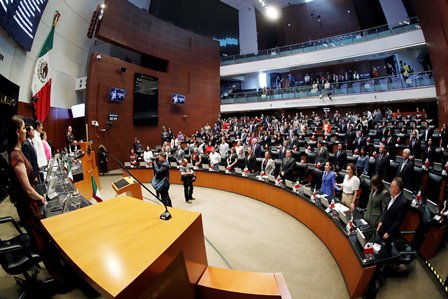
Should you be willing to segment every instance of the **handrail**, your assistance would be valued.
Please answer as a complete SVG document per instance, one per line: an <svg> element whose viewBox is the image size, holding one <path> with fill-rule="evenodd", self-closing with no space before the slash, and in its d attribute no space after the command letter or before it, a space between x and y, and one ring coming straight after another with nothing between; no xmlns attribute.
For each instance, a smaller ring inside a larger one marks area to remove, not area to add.
<svg viewBox="0 0 448 299"><path fill-rule="evenodd" d="M370 78L352 81L347 81L335 83L331 83L329 89L325 89L323 84L318 84L317 88L311 84L291 87L287 88L267 89L261 89L245 92L239 92L226 95L221 98L221 105L230 104L251 102L283 100L287 99L332 96L338 95L359 94L377 92L382 92L395 90L412 89L421 87L434 86L434 79L432 71L411 74L406 79L401 75L396 75L384 77Z"/></svg>
<svg viewBox="0 0 448 299"><path fill-rule="evenodd" d="M221 57L221 66L258 60L274 58L300 53L319 50L351 44L398 34L415 30L419 30L420 26L418 18L414 17L397 23L392 25L388 24L370 28L324 38L285 46L262 50L255 53L226 56Z"/></svg>

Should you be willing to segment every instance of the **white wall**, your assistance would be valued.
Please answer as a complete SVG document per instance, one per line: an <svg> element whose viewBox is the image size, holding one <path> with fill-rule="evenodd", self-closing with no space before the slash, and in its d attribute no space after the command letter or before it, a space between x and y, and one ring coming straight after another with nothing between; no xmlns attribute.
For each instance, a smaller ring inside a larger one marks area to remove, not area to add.
<svg viewBox="0 0 448 299"><path fill-rule="evenodd" d="M402 0L381 0L379 1L386 19L387 23L388 24L390 28L397 27L398 23L408 19L409 18L407 12L405 8Z"/></svg>
<svg viewBox="0 0 448 299"><path fill-rule="evenodd" d="M255 8L251 1L246 1L239 9L239 36L240 50L240 54L258 53L258 48L257 34L256 19Z"/></svg>
<svg viewBox="0 0 448 299"><path fill-rule="evenodd" d="M241 89L257 89L260 87L259 84L258 73L251 73L253 74L248 74L244 76L244 81L241 82Z"/></svg>
<svg viewBox="0 0 448 299"><path fill-rule="evenodd" d="M55 11L59 10L61 16L55 31L54 45L51 58L52 68L52 84L51 107L67 108L84 101L83 93L77 94L74 89L76 78L87 75L87 65L89 50L93 44L93 40L89 40L86 36L92 14L98 4L102 3L102 0L53 0L48 2L36 33L32 49L29 53L23 50L0 28L0 53L4 56L4 60L0 62L0 73L11 81L20 86L19 101L24 102L30 102L31 96L31 82L36 59L49 33Z"/></svg>

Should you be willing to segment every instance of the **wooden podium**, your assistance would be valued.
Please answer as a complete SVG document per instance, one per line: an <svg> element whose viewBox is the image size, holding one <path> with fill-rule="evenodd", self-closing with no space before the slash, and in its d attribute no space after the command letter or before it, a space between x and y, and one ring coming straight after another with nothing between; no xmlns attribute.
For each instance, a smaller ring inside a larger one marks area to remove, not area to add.
<svg viewBox="0 0 448 299"><path fill-rule="evenodd" d="M158 218L165 210L163 206L124 196L120 196L102 203L42 220L43 225L70 265L76 269L84 279L106 298L145 298L168 299L176 298L189 299L259 298L268 299L291 299L289 292L281 274L255 273L221 269L207 266L202 220L200 213L172 208L168 208L173 217L167 222Z"/></svg>
<svg viewBox="0 0 448 299"><path fill-rule="evenodd" d="M75 187L79 190L79 193L88 199L92 198L93 193L91 177L93 175L94 178L97 185L98 189L102 189L101 188L98 171L96 164L95 152L92 150L92 146L91 142L81 142L77 144L80 148L85 154L81 159L83 174L83 180L75 183Z"/></svg>
<svg viewBox="0 0 448 299"><path fill-rule="evenodd" d="M112 183L112 187L116 194L119 195L125 193L129 196L132 197L142 200L143 199L142 194L141 187L132 177L128 176L120 179Z"/></svg>

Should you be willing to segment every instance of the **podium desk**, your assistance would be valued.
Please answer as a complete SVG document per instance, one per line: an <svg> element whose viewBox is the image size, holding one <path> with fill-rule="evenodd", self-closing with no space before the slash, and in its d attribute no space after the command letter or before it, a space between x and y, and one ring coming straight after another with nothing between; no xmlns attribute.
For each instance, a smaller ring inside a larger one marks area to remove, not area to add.
<svg viewBox="0 0 448 299"><path fill-rule="evenodd" d="M371 263L363 264L362 260L363 258L355 247L357 244L351 241L344 231L344 228L336 224L327 213L306 199L300 197L296 194L280 187L251 178L245 178L238 175L232 175L223 173L206 171L196 171L195 174L197 178L194 185L209 188L231 192L255 199L277 208L287 213L305 225L318 236L333 256L343 276L350 298L362 297L373 275L376 268L376 263ZM149 182L153 175L153 171L141 168L130 168L129 171L143 182ZM170 169L170 182L173 184L182 184L178 169Z"/></svg>
<svg viewBox="0 0 448 299"><path fill-rule="evenodd" d="M125 193L129 196L135 198L142 200L143 198L140 184L133 179L132 177L128 176L120 179L116 181L111 184L113 189L117 195L119 195Z"/></svg>
<svg viewBox="0 0 448 299"><path fill-rule="evenodd" d="M207 262L201 217L199 213L170 208L172 219L166 222L158 218L165 207L124 196L116 198L69 213L42 220L43 225L68 262L99 292L107 298L153 298L154 294L159 298L194 298L197 283L207 266Z"/></svg>

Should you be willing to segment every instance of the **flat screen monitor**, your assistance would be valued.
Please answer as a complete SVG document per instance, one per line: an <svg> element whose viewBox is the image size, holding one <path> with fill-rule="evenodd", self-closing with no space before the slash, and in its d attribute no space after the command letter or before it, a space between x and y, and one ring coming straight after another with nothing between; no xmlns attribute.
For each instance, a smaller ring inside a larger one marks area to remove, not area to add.
<svg viewBox="0 0 448 299"><path fill-rule="evenodd" d="M85 117L85 105L83 102L82 104L74 105L71 108L73 118L76 118Z"/></svg>
<svg viewBox="0 0 448 299"><path fill-rule="evenodd" d="M111 88L109 94L109 101L111 102L118 103L122 103L125 99L126 91L125 89L115 88Z"/></svg>
<svg viewBox="0 0 448 299"><path fill-rule="evenodd" d="M16 41L19 46L27 51L31 51L32 44L41 18L47 4L48 0L26 0L6 1L2 0L0 3L0 24L12 38ZM46 22L51 21L47 19Z"/></svg>
<svg viewBox="0 0 448 299"><path fill-rule="evenodd" d="M176 94L172 94L172 99L171 97L172 104L185 104L185 97L184 95Z"/></svg>

